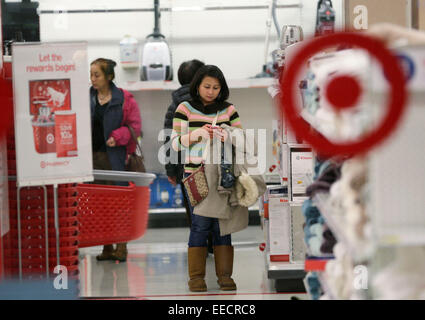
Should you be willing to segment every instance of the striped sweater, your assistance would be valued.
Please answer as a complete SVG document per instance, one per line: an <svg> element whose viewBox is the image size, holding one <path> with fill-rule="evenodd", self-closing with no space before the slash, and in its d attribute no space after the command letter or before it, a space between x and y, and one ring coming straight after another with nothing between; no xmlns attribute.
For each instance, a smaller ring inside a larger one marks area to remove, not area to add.
<svg viewBox="0 0 425 320"><path fill-rule="evenodd" d="M199 167L202 160L202 154L206 144L201 142L195 143L188 147L181 145L179 141L181 136L200 128L207 124L212 124L217 113L209 114L205 114L195 109L187 102L183 102L176 110L173 121L173 131L171 139L174 150L186 150L185 167L185 173L191 173ZM242 128L239 116L234 106L232 105L218 112L218 119L216 125L226 124L235 127Z"/></svg>

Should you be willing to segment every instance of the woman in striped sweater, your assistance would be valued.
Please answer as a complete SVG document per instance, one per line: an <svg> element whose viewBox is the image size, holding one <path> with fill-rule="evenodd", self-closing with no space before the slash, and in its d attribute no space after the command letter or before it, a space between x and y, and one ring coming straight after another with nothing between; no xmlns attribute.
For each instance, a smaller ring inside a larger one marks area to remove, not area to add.
<svg viewBox="0 0 425 320"><path fill-rule="evenodd" d="M206 146L206 141L210 138L216 137L224 141L227 137L226 131L218 127L222 124L242 128L238 113L233 105L227 101L229 94L229 90L223 74L217 66L207 65L199 69L191 83L190 89L191 99L180 104L176 110L173 121L173 131L172 140L173 148L177 151L186 149L185 170L185 177L187 177L201 165L203 151ZM231 244L231 235L220 236L220 232L218 219L200 216L194 214L191 206L192 223L188 246L189 289L196 292L207 290L204 278L207 253L207 238L210 230L213 234L213 244L216 269L219 285L222 290L236 290L236 285L231 277L233 266L233 248ZM218 114L216 127L212 127L213 122Z"/></svg>

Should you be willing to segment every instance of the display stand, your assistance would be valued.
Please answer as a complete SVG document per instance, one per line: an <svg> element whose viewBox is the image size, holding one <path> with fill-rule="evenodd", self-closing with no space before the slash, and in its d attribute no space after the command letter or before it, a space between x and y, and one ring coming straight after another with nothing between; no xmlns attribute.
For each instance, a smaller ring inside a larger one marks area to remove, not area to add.
<svg viewBox="0 0 425 320"><path fill-rule="evenodd" d="M288 187L288 201L287 205L290 215L288 229L289 227L290 258L288 262L271 262L269 258L269 248L272 240L266 227L266 265L268 278L275 282L275 287L278 292L305 292L305 285L303 280L307 274L304 268L304 262L306 253L303 239L304 235L303 229L304 219L301 209L303 199L305 199L305 191L307 184L307 175L311 173L313 168L311 149L309 145L297 143L296 139L288 130L284 118L278 120L273 133L274 139L273 143L276 160L279 166L278 170L280 178L280 184ZM279 94L275 87L268 90L274 97L274 105L279 106ZM267 218L263 218L263 227L268 225ZM265 209L260 205L260 211Z"/></svg>
<svg viewBox="0 0 425 320"><path fill-rule="evenodd" d="M317 207L329 228L337 240L338 250L334 250L335 260L324 262L319 266L311 261L306 262L306 271L315 271L325 299L418 299L423 292L423 283L409 283L409 290L400 290L399 284L415 277L421 278L425 257L422 250L425 246L425 219L423 214L424 200L423 194L425 177L422 159L417 150L423 150L425 138L422 120L425 115L425 109L423 105L425 90L423 79L423 58L425 54L425 47L400 48L398 53L411 63L415 71L407 84L409 93L409 104L401 125L385 143L370 151L366 157L346 160L340 177L335 183L341 183L329 192L318 192L312 198L313 204ZM374 65L366 70L356 69L357 73L367 74L369 91L363 103L371 108L366 110L373 116L385 97L385 79L380 67ZM349 125L360 125L359 130L364 129L364 123L353 121ZM357 181L358 194L353 194L353 181ZM356 200L355 205L347 200L354 196ZM318 121L313 115L309 120ZM365 210L357 210L360 205ZM337 268L338 272L331 272Z"/></svg>

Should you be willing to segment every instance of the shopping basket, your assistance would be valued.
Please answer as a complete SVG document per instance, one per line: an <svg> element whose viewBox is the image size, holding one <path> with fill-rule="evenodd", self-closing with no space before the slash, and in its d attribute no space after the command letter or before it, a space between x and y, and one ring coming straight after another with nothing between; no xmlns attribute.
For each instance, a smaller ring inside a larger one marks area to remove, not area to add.
<svg viewBox="0 0 425 320"><path fill-rule="evenodd" d="M155 179L155 174L112 171L94 170L94 176L96 180L131 181L127 187L123 186L104 185L94 184L82 184L78 185L79 237L79 247L85 247L109 244L126 242L140 238L144 234L147 227L150 196L149 184Z"/></svg>

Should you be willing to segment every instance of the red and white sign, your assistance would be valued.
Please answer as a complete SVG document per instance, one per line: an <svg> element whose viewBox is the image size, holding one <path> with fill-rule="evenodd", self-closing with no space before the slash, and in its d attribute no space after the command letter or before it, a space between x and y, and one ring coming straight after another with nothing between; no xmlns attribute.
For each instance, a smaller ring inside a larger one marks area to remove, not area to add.
<svg viewBox="0 0 425 320"><path fill-rule="evenodd" d="M13 81L14 93L17 176L19 186L23 186L53 184L92 181L92 158L89 95L87 48L86 43L44 43L40 44L14 44L13 49Z"/></svg>
<svg viewBox="0 0 425 320"><path fill-rule="evenodd" d="M283 262L287 262L290 260L291 246L291 231L290 209L287 197L283 197L279 198L269 198L269 231L270 261L275 262L279 261Z"/></svg>

